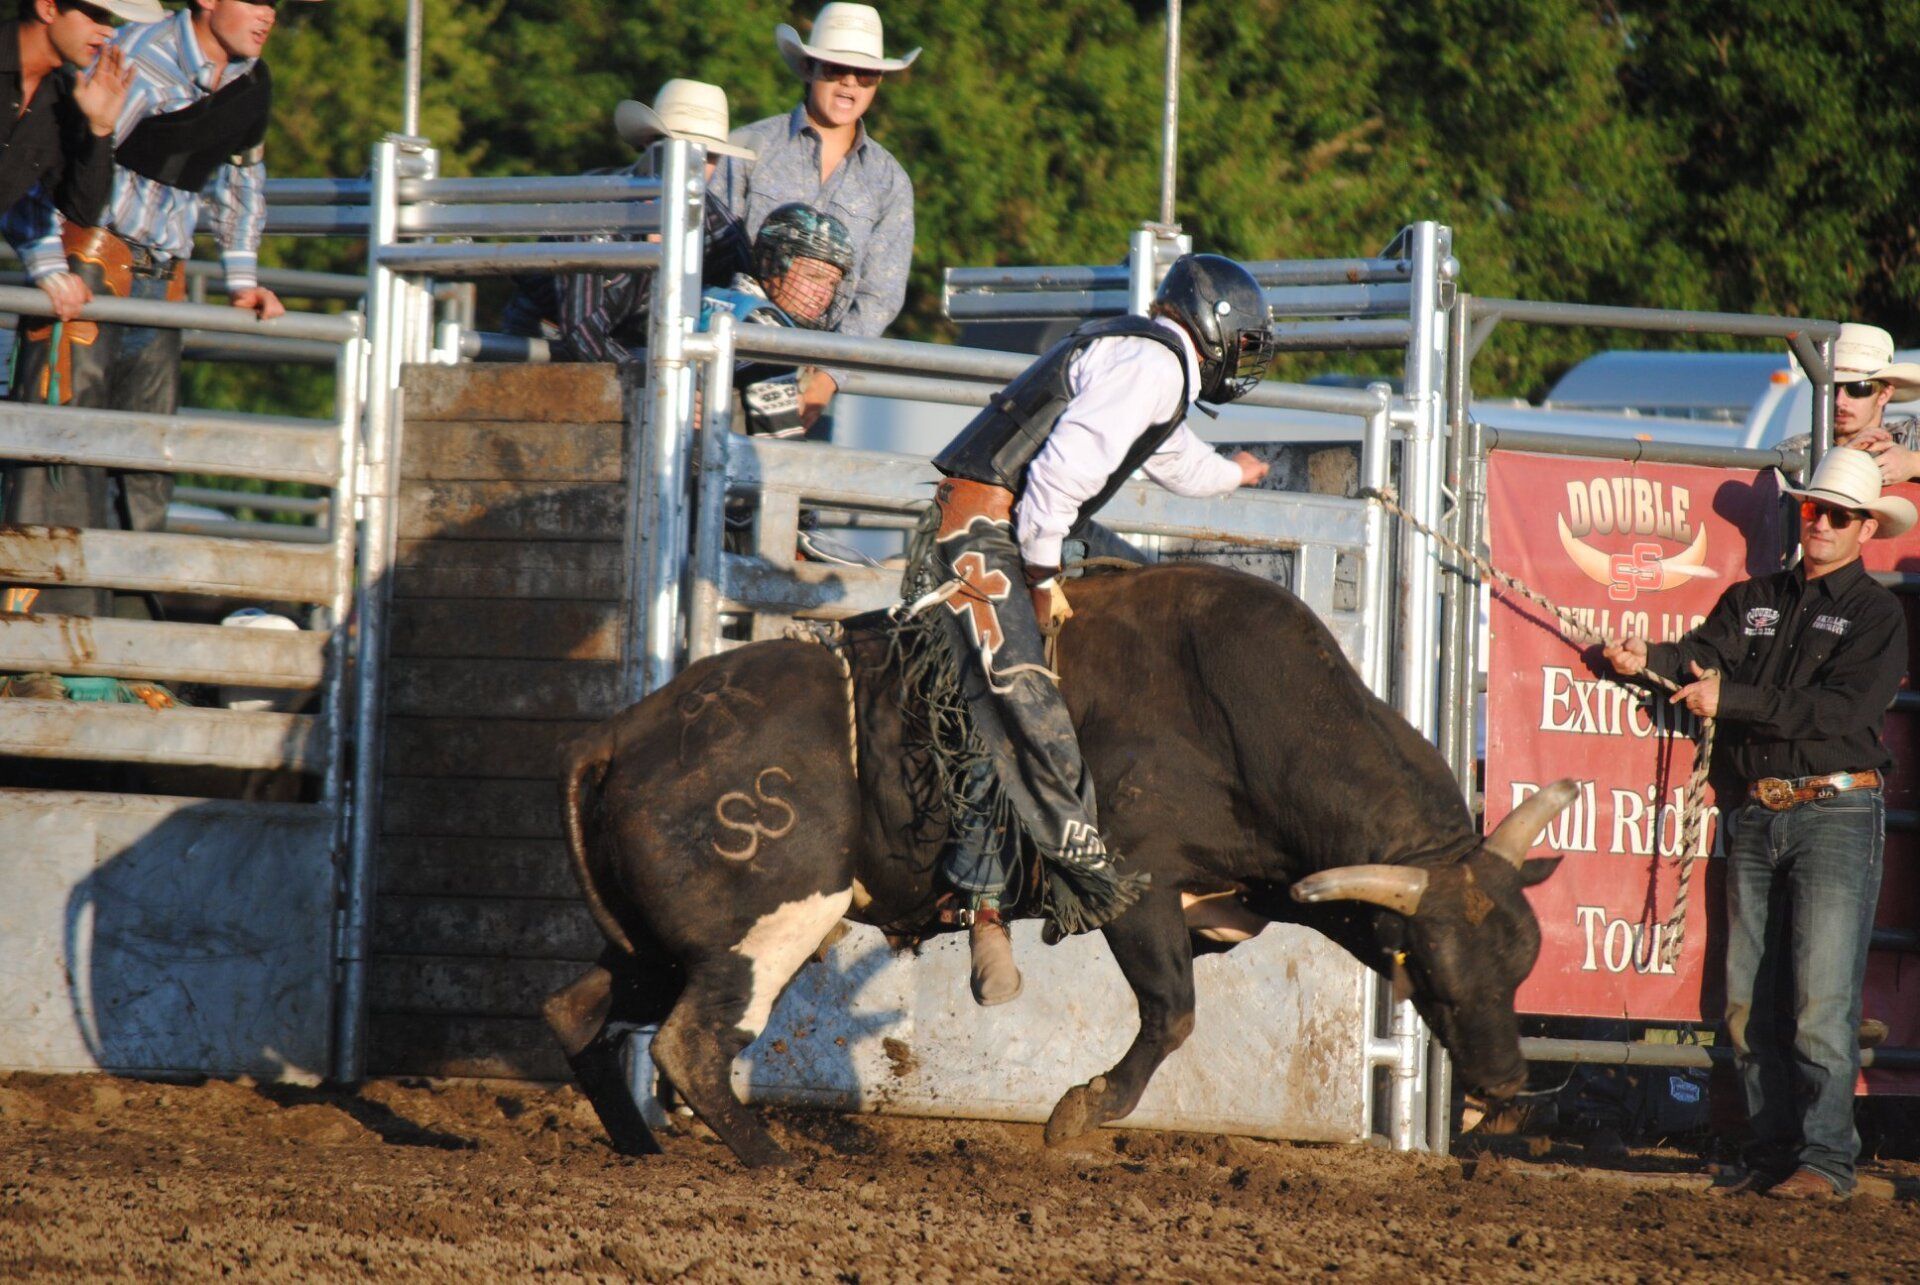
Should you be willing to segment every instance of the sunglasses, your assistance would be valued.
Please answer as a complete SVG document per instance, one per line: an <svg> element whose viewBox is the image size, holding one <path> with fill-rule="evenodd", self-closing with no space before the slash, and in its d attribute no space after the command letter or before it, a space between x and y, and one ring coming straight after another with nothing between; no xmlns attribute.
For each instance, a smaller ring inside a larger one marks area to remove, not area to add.
<svg viewBox="0 0 1920 1285"><path fill-rule="evenodd" d="M1870 380L1861 380L1843 384L1838 386L1838 391L1855 400L1867 400L1876 396L1880 386L1878 381Z"/></svg>
<svg viewBox="0 0 1920 1285"><path fill-rule="evenodd" d="M1808 498L1800 503L1800 515L1804 522L1813 523L1824 513L1832 530L1844 530L1852 526L1854 522L1871 516L1858 511L1825 504Z"/></svg>
<svg viewBox="0 0 1920 1285"><path fill-rule="evenodd" d="M882 76L882 72L819 61L814 62L814 79L831 83L840 81L850 77L861 87L872 87L878 84Z"/></svg>

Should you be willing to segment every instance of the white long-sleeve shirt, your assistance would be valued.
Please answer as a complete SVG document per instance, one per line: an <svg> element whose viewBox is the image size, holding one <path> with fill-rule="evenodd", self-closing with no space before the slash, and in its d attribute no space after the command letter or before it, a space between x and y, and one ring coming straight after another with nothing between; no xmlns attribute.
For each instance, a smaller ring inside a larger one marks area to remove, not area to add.
<svg viewBox="0 0 1920 1285"><path fill-rule="evenodd" d="M1121 335L1094 341L1075 355L1068 366L1068 386L1072 396L1043 447L1028 467L1025 486L1013 516L1022 558L1032 566L1060 566L1062 544L1085 503L1101 492L1146 428L1172 418L1181 407L1181 371L1166 347L1150 339ZM1142 466L1152 481L1180 495L1207 498L1229 494L1241 484L1240 468L1204 442L1183 422ZM1185 358L1188 391L1196 398L1202 385L1198 355L1188 334L1177 324L1160 317L1154 322L1178 337Z"/></svg>

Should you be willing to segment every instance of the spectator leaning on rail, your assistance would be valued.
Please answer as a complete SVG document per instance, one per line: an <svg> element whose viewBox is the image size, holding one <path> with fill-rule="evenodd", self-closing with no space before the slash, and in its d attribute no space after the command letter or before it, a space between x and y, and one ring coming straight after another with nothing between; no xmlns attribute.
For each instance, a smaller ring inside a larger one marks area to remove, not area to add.
<svg viewBox="0 0 1920 1285"><path fill-rule="evenodd" d="M1917 519L1912 503L1883 495L1880 474L1868 454L1845 447L1828 452L1800 499L1800 565L1729 588L1700 626L1675 643L1654 645L1633 637L1604 652L1615 673L1632 677L1648 669L1687 684L1670 699L1700 716L1718 718L1730 763L1747 784L1747 799L1723 804L1729 929L1726 960L1727 1022L1743 1082L1753 1136L1749 1175L1725 1190L1807 1199L1845 1198L1854 1186L1859 1141L1853 1117L1863 979L1880 884L1885 816L1881 775L1893 762L1880 736L1884 717L1908 663L1902 608L1860 563L1864 541L1903 534Z"/></svg>
<svg viewBox="0 0 1920 1285"><path fill-rule="evenodd" d="M4 229L36 283L71 269L95 289L120 297L180 300L203 193L210 207L232 304L268 319L285 311L273 292L257 284L257 248L264 223L264 145L271 95L267 65L259 56L278 19L274 5L243 0L198 0L167 20L124 33L116 40L134 74L116 128L114 189L103 226L87 227L59 216L42 192L23 201L5 216ZM180 330L55 319L24 321L13 395L22 401L169 413L179 405ZM173 488L172 475L62 466L9 470L4 521L152 532L162 529ZM113 604L107 590L9 590L13 609L72 614L108 614Z"/></svg>
<svg viewBox="0 0 1920 1285"><path fill-rule="evenodd" d="M515 333L538 333L526 327L528 318L552 320L556 360L621 363L645 348L653 273L650 268L630 271L561 274L522 282L520 292L509 306L508 328ZM651 107L633 100L623 100L615 110L615 127L624 142L641 153L633 165L606 173L651 175L651 146L662 137L700 144L707 150L706 177L711 180L718 156L751 160L752 152L728 142L729 104L723 88L703 82L674 78L660 88ZM719 200L705 200L703 279L710 285L725 285L748 267L748 241L739 223ZM658 241L657 233L614 239Z"/></svg>
<svg viewBox="0 0 1920 1285"><path fill-rule="evenodd" d="M98 222L106 206L113 182L113 134L132 76L119 47L109 43L119 22L153 23L167 16L156 0L20 0L18 21L0 26L0 68L9 73L10 108L0 122L0 213L10 208L38 184L49 190L54 204L69 218L86 223ZM84 303L85 287L75 275L61 270L38 281L60 316L71 318ZM68 68L89 68L77 77Z"/></svg>
<svg viewBox="0 0 1920 1285"><path fill-rule="evenodd" d="M1847 322L1835 344L1836 407L1834 424L1836 444L1863 449L1876 456L1885 483L1910 481L1920 476L1920 420L1906 416L1887 419L1884 412L1896 393L1907 399L1920 392L1920 365L1894 362L1895 350L1891 334L1878 327Z"/></svg>
<svg viewBox="0 0 1920 1285"><path fill-rule="evenodd" d="M876 9L859 3L828 3L819 10L806 42L786 23L776 27L775 38L784 60L807 85L804 101L790 112L744 126L732 135L732 141L757 153L756 160L724 160L715 175L711 188L753 235L775 208L796 202L830 213L848 229L854 249L854 266L846 280L847 308L835 329L862 338L879 336L898 314L904 299L914 240L914 185L894 157L869 136L863 123L884 74L905 70L920 54L918 47L895 59L884 56L883 25ZM816 370L802 382L803 418L811 426L842 382L832 370Z"/></svg>
<svg viewBox="0 0 1920 1285"><path fill-rule="evenodd" d="M976 733L990 756L966 775L955 843L942 863L949 882L968 897L974 997L983 1006L1008 1002L1023 985L999 911L1011 871L1005 835L995 824L1003 798L1047 868L1050 929L1088 932L1120 913L1138 896L1137 878L1120 874L1097 829L1096 800L1066 704L1046 663L1044 639L1070 616L1060 578L1063 540L1092 517L1136 470L1181 495L1212 497L1261 481L1268 467L1246 452L1224 459L1184 424L1192 403L1234 401L1259 383L1274 350L1261 288L1242 266L1216 255L1185 255L1174 263L1160 287L1149 314L1087 323L1052 347L1001 392L932 462L944 477L910 558L905 588L940 619Z"/></svg>

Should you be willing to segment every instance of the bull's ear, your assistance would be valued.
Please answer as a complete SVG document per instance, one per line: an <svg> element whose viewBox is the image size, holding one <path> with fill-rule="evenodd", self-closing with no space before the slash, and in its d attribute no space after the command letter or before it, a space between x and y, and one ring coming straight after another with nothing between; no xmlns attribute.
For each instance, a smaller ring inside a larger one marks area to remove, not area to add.
<svg viewBox="0 0 1920 1285"><path fill-rule="evenodd" d="M1519 871L1521 887L1531 887L1544 881L1555 873L1564 858L1557 857L1529 859L1523 862Z"/></svg>

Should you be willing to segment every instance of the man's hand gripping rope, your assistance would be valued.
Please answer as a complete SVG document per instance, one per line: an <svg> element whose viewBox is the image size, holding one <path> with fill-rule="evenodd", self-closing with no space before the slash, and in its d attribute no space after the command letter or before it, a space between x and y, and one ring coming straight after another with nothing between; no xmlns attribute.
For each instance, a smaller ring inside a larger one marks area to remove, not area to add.
<svg viewBox="0 0 1920 1285"><path fill-rule="evenodd" d="M1695 764L1682 799L1680 869L1672 910L1666 923L1661 958L1662 966L1670 968L1679 959L1684 939L1691 878L1705 821L1704 795L1711 759L1720 689L1720 671L1691 665L1696 680L1683 686L1647 668L1646 640L1634 636L1616 640L1590 627L1572 613L1490 563L1487 559L1426 525L1399 506L1392 486L1361 489L1360 497L1380 504L1384 509L1506 589L1543 609L1559 621L1565 635L1584 645L1600 645L1607 660L1624 676L1641 676L1671 694L1669 703L1682 705L1700 718L1702 727Z"/></svg>

